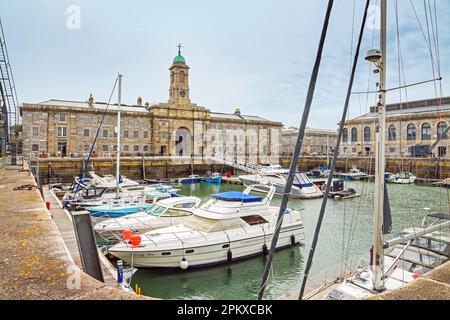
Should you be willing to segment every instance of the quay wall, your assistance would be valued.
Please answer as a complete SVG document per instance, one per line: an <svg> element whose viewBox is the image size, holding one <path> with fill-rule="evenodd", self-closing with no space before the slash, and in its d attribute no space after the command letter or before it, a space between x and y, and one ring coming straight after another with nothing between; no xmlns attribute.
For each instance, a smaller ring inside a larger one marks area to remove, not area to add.
<svg viewBox="0 0 450 320"><path fill-rule="evenodd" d="M239 173L234 168L214 162L207 158L171 157L122 157L120 161L121 174L133 179L175 178L187 176L192 173L203 175L209 171L212 172L216 171L224 174L229 171L233 174ZM408 171L414 173L417 177L425 179L442 179L450 177L450 159L434 158L386 158L386 171L393 172ZM66 183L70 183L74 177L79 175L83 166L83 158L45 158L39 160L39 178L41 183L45 184L49 178L59 178ZM366 173L374 174L375 161L374 157L356 157L352 158L339 158L337 162L337 172L344 172L355 166ZM115 158L92 158L87 170L94 170L98 175L114 174L116 165ZM313 168L327 163L327 157L319 157L301 156L298 165L299 171L307 171ZM290 162L290 157L280 157L280 164L288 169Z"/></svg>
<svg viewBox="0 0 450 320"><path fill-rule="evenodd" d="M0 244L0 300L8 300L41 299L48 300L85 299L116 300L129 299L133 300L150 299L150 298L129 293L117 287L110 286L98 281L84 273L76 266L67 249L60 231L55 224L54 218L47 209L34 180L28 171L10 170L4 170L0 175L2 182L0 186L0 201L1 205L0 216L1 221L0 230L2 237ZM33 185L32 189L13 190L21 185Z"/></svg>

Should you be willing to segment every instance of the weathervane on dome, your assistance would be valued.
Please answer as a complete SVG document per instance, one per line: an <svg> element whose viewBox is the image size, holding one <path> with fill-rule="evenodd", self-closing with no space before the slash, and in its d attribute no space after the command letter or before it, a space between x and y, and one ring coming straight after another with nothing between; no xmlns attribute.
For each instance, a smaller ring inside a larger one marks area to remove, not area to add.
<svg viewBox="0 0 450 320"><path fill-rule="evenodd" d="M180 42L177 47L178 47L178 55L181 55L181 51L182 45Z"/></svg>

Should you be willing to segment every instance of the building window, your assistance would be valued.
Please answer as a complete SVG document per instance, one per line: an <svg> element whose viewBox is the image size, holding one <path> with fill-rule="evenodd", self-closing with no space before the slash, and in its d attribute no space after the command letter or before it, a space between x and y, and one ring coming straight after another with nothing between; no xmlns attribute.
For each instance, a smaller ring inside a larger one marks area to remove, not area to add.
<svg viewBox="0 0 450 320"><path fill-rule="evenodd" d="M39 134L39 128L38 127L34 127L33 126L32 131L33 136L38 136Z"/></svg>
<svg viewBox="0 0 450 320"><path fill-rule="evenodd" d="M371 132L370 127L366 126L364 129L364 141L371 141Z"/></svg>
<svg viewBox="0 0 450 320"><path fill-rule="evenodd" d="M407 140L409 141L416 140L416 126L413 124L409 124L407 127Z"/></svg>
<svg viewBox="0 0 450 320"><path fill-rule="evenodd" d="M124 145L124 151L128 152L129 150L129 145Z"/></svg>
<svg viewBox="0 0 450 320"><path fill-rule="evenodd" d="M114 145L113 149L115 153L116 151L117 153L117 145Z"/></svg>
<svg viewBox="0 0 450 320"><path fill-rule="evenodd" d="M388 128L388 140L391 141L396 141L396 127L394 125L390 125Z"/></svg>
<svg viewBox="0 0 450 320"><path fill-rule="evenodd" d="M394 147L390 147L389 150L390 155L391 154L395 154L396 150L396 148Z"/></svg>
<svg viewBox="0 0 450 320"><path fill-rule="evenodd" d="M128 130L124 130L124 138L128 138L129 137L129 133Z"/></svg>
<svg viewBox="0 0 450 320"><path fill-rule="evenodd" d="M59 114L59 121L62 122L66 122L66 114Z"/></svg>
<svg viewBox="0 0 450 320"><path fill-rule="evenodd" d="M67 135L67 127L58 127L57 129L57 133L58 137L66 137Z"/></svg>
<svg viewBox="0 0 450 320"><path fill-rule="evenodd" d="M139 150L139 145L134 145L134 152L138 152Z"/></svg>
<svg viewBox="0 0 450 320"><path fill-rule="evenodd" d="M348 129L346 128L343 129L342 138L342 142L348 142Z"/></svg>
<svg viewBox="0 0 450 320"><path fill-rule="evenodd" d="M356 148L352 148L352 153L356 154L357 150L356 152Z"/></svg>
<svg viewBox="0 0 450 320"><path fill-rule="evenodd" d="M90 130L88 129L84 129L84 134L83 132L84 137L89 137L90 135Z"/></svg>
<svg viewBox="0 0 450 320"><path fill-rule="evenodd" d="M103 137L106 138L107 138L109 134L108 130L104 129L103 132Z"/></svg>
<svg viewBox="0 0 450 320"><path fill-rule="evenodd" d="M446 122L442 121L438 123L437 128L437 138L440 139L446 139L448 138L448 134L446 133L447 127L448 129Z"/></svg>
<svg viewBox="0 0 450 320"><path fill-rule="evenodd" d="M133 138L137 139L138 137L139 139L139 131L134 131L133 134Z"/></svg>
<svg viewBox="0 0 450 320"><path fill-rule="evenodd" d="M148 131L144 131L143 135L144 139L147 139L148 137Z"/></svg>
<svg viewBox="0 0 450 320"><path fill-rule="evenodd" d="M39 150L39 145L37 144L33 144L32 147L32 151L34 152L38 152Z"/></svg>
<svg viewBox="0 0 450 320"><path fill-rule="evenodd" d="M352 142L356 142L358 137L357 136L357 130L356 128L352 128L351 133L351 140Z"/></svg>
<svg viewBox="0 0 450 320"><path fill-rule="evenodd" d="M446 151L446 147L444 146L439 146L438 149L438 155L439 157L443 157L446 156L447 152Z"/></svg>
<svg viewBox="0 0 450 320"><path fill-rule="evenodd" d="M148 145L144 145L143 147L143 151L146 152L148 152L149 148Z"/></svg>
<svg viewBox="0 0 450 320"><path fill-rule="evenodd" d="M422 125L421 134L421 139L424 140L431 140L432 136L432 134L431 125L429 123L425 123Z"/></svg>
<svg viewBox="0 0 450 320"><path fill-rule="evenodd" d="M109 147L108 145L103 145L102 148L103 151L106 152L108 151Z"/></svg>
<svg viewBox="0 0 450 320"><path fill-rule="evenodd" d="M33 120L35 121L39 121L39 114L38 113L34 113L33 116Z"/></svg>

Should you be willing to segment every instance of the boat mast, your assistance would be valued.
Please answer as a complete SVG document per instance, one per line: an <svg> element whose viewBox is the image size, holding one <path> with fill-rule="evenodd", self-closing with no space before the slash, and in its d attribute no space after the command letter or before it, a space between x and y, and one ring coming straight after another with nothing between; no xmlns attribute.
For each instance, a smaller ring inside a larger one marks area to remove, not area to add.
<svg viewBox="0 0 450 320"><path fill-rule="evenodd" d="M379 66L380 74L379 97L378 107L379 117L378 125L376 131L375 188L375 203L374 226L373 261L373 289L376 291L384 291L384 285L382 280L384 268L382 241L382 225L384 202L384 195L385 181L384 177L385 165L385 140L386 124L385 122L386 112L385 108L386 104L386 69L387 65L386 60L387 53L386 38L387 16L387 0L381 0L381 21L380 38L381 60Z"/></svg>
<svg viewBox="0 0 450 320"><path fill-rule="evenodd" d="M119 195L119 191L120 171L120 134L121 130L120 126L121 120L121 93L122 75L118 73L118 102L117 123L116 130L117 138L116 159L116 196L118 199Z"/></svg>

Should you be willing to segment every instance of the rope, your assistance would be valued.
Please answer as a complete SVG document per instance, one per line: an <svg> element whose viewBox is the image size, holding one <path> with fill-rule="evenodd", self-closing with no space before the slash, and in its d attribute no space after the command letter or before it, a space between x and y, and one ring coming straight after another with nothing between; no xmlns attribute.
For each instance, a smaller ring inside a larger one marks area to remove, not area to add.
<svg viewBox="0 0 450 320"><path fill-rule="evenodd" d="M323 49L334 0L329 0L317 52L313 69L311 76L304 108L298 134L293 156L292 157L287 180L284 192L289 194L291 190L299 159L306 127L313 99L320 67ZM258 296L258 300L261 300L264 294L265 286L269 273L280 231L278 227L274 232L269 255L265 267L262 279L261 286ZM283 197L278 216L278 220L281 220L286 209L289 199L289 195L282 196Z"/></svg>
<svg viewBox="0 0 450 320"><path fill-rule="evenodd" d="M318 240L321 226L324 216L329 193L331 188L332 178L335 169L341 143L345 120L346 118L355 75L357 65L359 56L360 48L365 27L370 0L367 0L360 31L352 69L352 72L348 86L343 112L339 126L339 130L329 176L327 181L327 185L321 207L313 239L309 253L301 286L299 296L299 300L302 299L309 274L312 264L315 250Z"/></svg>

